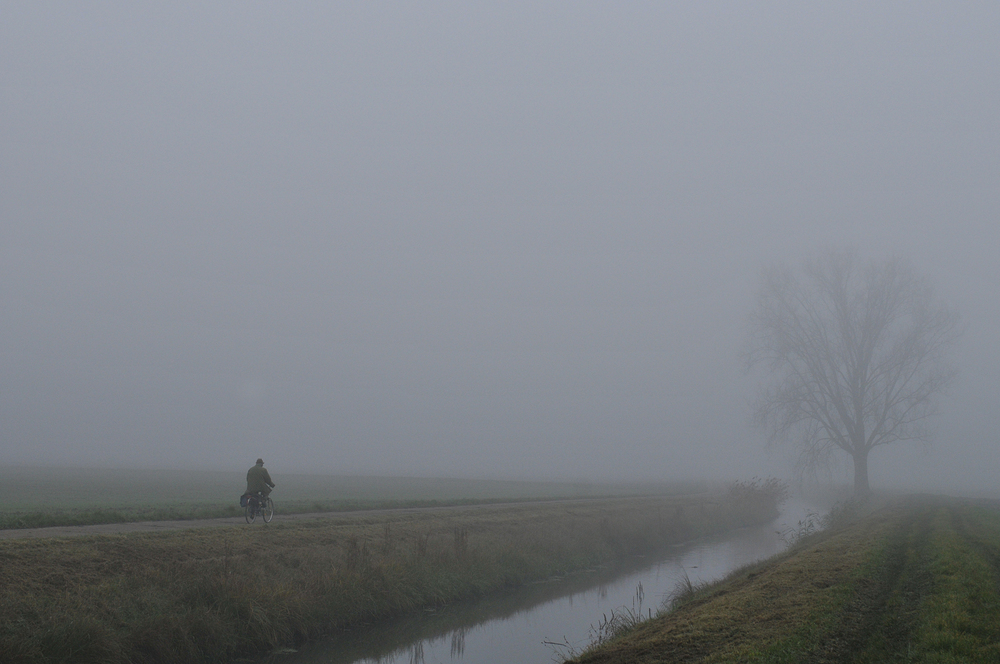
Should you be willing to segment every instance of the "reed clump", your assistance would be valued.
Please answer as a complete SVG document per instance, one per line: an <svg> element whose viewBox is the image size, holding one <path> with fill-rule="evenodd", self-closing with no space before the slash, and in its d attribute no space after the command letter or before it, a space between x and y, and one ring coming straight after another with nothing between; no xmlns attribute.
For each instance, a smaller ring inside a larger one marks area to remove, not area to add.
<svg viewBox="0 0 1000 664"><path fill-rule="evenodd" d="M671 496L465 508L446 511L340 516L295 523L50 540L11 540L0 542L0 650L10 662L208 662L250 657L325 634L431 606L435 606L589 568L733 526L733 511L726 500ZM755 517L758 522L770 518L766 510Z"/></svg>
<svg viewBox="0 0 1000 664"><path fill-rule="evenodd" d="M786 483L776 478L759 478L755 477L748 481L738 481L729 485L726 496L726 501L732 512L732 519L737 523L746 519L752 520L761 514L770 514L771 518L778 517L779 507L789 496L789 489Z"/></svg>

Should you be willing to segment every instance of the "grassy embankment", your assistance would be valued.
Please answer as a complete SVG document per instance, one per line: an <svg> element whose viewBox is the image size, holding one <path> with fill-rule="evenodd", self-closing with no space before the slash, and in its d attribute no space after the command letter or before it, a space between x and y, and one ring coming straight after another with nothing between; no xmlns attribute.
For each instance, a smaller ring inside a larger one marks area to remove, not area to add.
<svg viewBox="0 0 1000 664"><path fill-rule="evenodd" d="M13 529L141 521L199 519L240 515L238 497L244 488L244 472L120 470L13 467L0 467L0 529ZM273 494L279 513L333 512L383 508L481 504L567 498L691 493L704 490L702 483L644 484L618 484L337 476L274 473L278 487Z"/></svg>
<svg viewBox="0 0 1000 664"><path fill-rule="evenodd" d="M343 628L584 569L741 524L765 521L775 514L769 501L726 500L717 495L713 501L700 497L643 497L455 509L447 512L344 515L301 522L142 534L0 541L0 651L9 662L170 662L231 661Z"/></svg>
<svg viewBox="0 0 1000 664"><path fill-rule="evenodd" d="M899 500L858 519L840 519L830 530L807 537L780 557L737 572L719 584L693 591L672 611L668 611L572 660L581 664L679 662L1000 662L1000 504L933 497Z"/></svg>

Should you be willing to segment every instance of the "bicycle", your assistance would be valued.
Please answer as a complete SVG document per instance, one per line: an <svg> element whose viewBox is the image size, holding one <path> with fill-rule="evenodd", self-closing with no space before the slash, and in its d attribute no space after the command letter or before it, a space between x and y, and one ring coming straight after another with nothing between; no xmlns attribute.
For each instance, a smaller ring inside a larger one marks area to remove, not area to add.
<svg viewBox="0 0 1000 664"><path fill-rule="evenodd" d="M273 501L269 496L265 498L260 493L252 494L248 497L245 509L245 518L248 525L255 521L259 514L265 523L270 523L273 517L274 509Z"/></svg>

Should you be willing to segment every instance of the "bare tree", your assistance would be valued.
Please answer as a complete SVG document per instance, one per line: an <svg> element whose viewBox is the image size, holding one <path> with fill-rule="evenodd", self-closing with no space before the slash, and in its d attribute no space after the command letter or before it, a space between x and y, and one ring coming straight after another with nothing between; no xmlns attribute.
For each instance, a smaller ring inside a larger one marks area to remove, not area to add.
<svg viewBox="0 0 1000 664"><path fill-rule="evenodd" d="M840 449L853 457L855 495L869 493L868 456L874 448L905 440L926 439L926 421L936 410L937 398L956 373L944 362L944 353L959 334L958 315L936 299L926 279L914 273L904 260L862 261L854 251L830 251L804 263L800 269L777 268L765 270L751 319L746 369L759 365L767 368L771 381L763 387L754 408L754 422L768 432L771 442L790 439L800 444L799 467L814 466Z"/></svg>

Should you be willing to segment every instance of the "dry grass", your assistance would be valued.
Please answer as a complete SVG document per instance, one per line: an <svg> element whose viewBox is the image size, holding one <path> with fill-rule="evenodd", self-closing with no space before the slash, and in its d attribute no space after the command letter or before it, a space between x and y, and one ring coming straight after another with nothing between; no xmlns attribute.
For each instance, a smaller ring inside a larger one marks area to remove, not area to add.
<svg viewBox="0 0 1000 664"><path fill-rule="evenodd" d="M737 518L747 518L722 501L648 497L462 509L441 513L343 516L289 524L51 540L10 540L0 544L0 652L13 662L168 662L233 660L342 628L583 569L734 525Z"/></svg>

